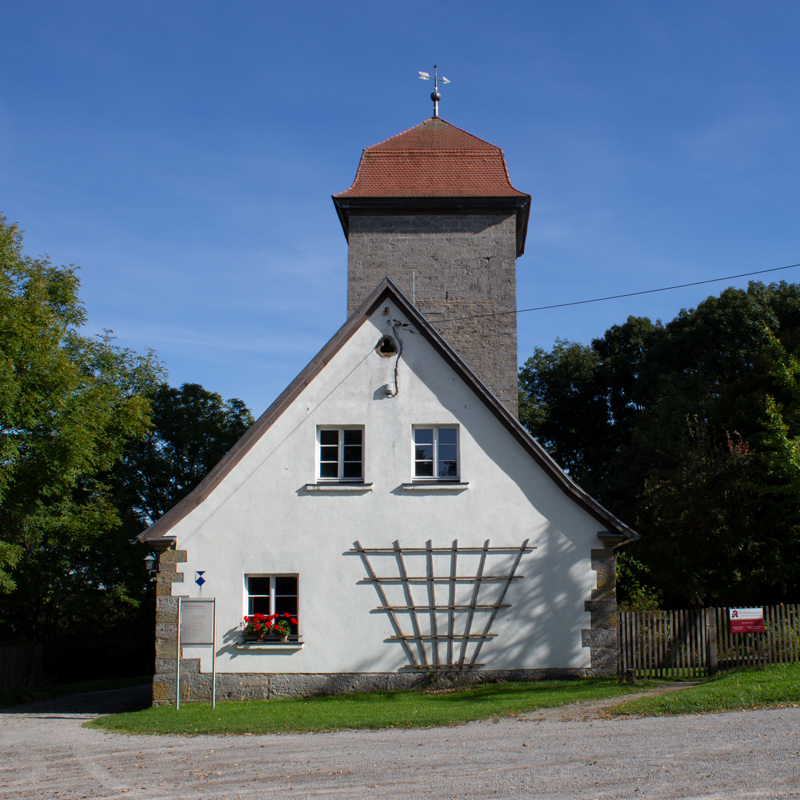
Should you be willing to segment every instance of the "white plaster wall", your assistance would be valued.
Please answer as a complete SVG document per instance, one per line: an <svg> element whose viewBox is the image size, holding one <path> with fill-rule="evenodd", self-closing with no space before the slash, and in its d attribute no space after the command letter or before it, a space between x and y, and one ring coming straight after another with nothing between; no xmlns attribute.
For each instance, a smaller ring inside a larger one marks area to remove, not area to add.
<svg viewBox="0 0 800 800"><path fill-rule="evenodd" d="M372 611L380 602L374 586L358 582L367 575L360 557L346 554L357 538L364 547L389 547L395 539L404 547L422 547L429 538L435 547L449 547L455 538L461 546L520 546L526 537L537 549L523 557L517 572L525 577L511 585L505 600L512 606L499 614L492 629L500 635L484 645L479 660L489 669L590 667L589 648L581 648L581 629L591 626L584 604L596 582L590 567L590 549L599 546L596 535L600 525L562 492L420 334L404 330L398 396L387 397L382 387L393 379L394 359L382 358L373 350L389 319L404 319L391 305L388 318L382 308L347 343L204 503L172 529L179 549L188 551L184 584L173 584L173 595L217 598L217 670L221 672L394 672L409 662L400 643L383 641L394 633L387 615ZM299 577L299 622L303 648L294 652L240 649L235 645L244 612L244 574L296 573ZM316 429L318 425L363 425L365 429L365 480L373 489L362 494L311 494L304 488L316 478ZM401 486L412 481L412 425L459 424L461 478L470 488L459 493L407 492ZM201 670L210 671L210 648L185 647L184 657L201 657ZM376 574L398 574L393 558L372 558ZM474 574L478 559L460 559L459 574ZM408 573L424 574L424 562L407 560ZM449 558L437 557L436 572L449 573ZM426 588L414 587L416 602L426 603ZM205 570L202 589L194 583L195 570ZM472 631L481 631L487 616L478 615ZM401 617L405 633L412 632L407 614ZM459 600L468 597L471 587L461 587Z"/></svg>

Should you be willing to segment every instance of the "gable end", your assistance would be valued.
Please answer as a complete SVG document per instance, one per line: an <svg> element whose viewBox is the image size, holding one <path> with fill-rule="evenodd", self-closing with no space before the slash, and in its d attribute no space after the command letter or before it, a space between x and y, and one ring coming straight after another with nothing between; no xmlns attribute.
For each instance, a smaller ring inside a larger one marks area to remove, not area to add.
<svg viewBox="0 0 800 800"><path fill-rule="evenodd" d="M637 540L639 535L609 512L568 477L554 460L478 378L389 278L385 278L311 361L196 488L162 517L137 537L142 542L155 542L166 539L169 531L210 496L224 479L365 322L388 300L394 303L462 380L468 385L484 404L558 487L579 506L611 531L623 535L625 541Z"/></svg>

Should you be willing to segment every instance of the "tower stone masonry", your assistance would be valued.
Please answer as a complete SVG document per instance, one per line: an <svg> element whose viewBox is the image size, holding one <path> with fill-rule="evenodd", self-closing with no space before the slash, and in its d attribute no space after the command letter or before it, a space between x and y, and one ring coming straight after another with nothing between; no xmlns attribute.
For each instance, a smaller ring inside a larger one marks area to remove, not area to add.
<svg viewBox="0 0 800 800"><path fill-rule="evenodd" d="M333 197L348 243L348 317L384 277L390 277L511 413L518 414L516 307L516 258L523 253L531 197L511 186L502 150L435 117L364 151L352 187Z"/></svg>

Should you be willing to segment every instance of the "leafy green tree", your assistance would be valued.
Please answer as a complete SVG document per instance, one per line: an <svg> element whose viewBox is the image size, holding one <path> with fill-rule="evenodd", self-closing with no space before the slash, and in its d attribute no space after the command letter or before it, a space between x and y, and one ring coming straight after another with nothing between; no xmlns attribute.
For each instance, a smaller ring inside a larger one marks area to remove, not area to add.
<svg viewBox="0 0 800 800"><path fill-rule="evenodd" d="M617 586L624 586L626 590L626 600L620 604L621 609L627 611L653 611L662 607L663 597L661 592L653 588L646 583L650 569L627 550L618 550L616 558L616 576Z"/></svg>
<svg viewBox="0 0 800 800"><path fill-rule="evenodd" d="M152 429L144 439L130 443L115 470L118 504L130 515L137 534L160 517L196 487L253 423L252 415L240 399L231 399L224 403L219 394L208 391L198 384L187 383L176 389L163 383L152 397Z"/></svg>
<svg viewBox="0 0 800 800"><path fill-rule="evenodd" d="M0 217L0 549L0 642L44 641L48 672L62 679L145 672L152 668L154 596L142 563L144 550L128 541L192 489L244 432L253 419L240 400L227 401L191 383L175 390L163 383L164 371L151 352L142 357L115 346L110 336L83 337L86 312L78 296L79 283L73 267L55 267L46 258L32 259L23 254L21 232Z"/></svg>
<svg viewBox="0 0 800 800"><path fill-rule="evenodd" d="M220 396L196 384L185 384L178 389L162 383L152 396L152 426L145 439L129 442L113 473L114 499L123 522L121 530L104 538L90 558L72 559L76 583L60 607L69 611L68 617L82 619L83 636L65 635L59 650L63 654L76 649L74 642L90 640L92 666L101 674L142 674L152 670L154 600L151 583L147 582L143 565L144 547L132 547L129 541L178 502L196 486L252 424L252 415L240 400L223 401ZM86 590L99 585L113 587L114 591L99 592ZM85 663L87 653L75 652L75 661ZM93 601L86 607L87 597Z"/></svg>
<svg viewBox="0 0 800 800"><path fill-rule="evenodd" d="M520 419L525 425L576 480L586 483L590 469L592 445L588 434L606 426L607 416L603 402L598 397L598 381L599 357L593 349L567 340L557 339L551 352L537 347L520 371L519 378L523 401L520 406Z"/></svg>
<svg viewBox="0 0 800 800"><path fill-rule="evenodd" d="M598 498L609 494L610 471L625 459L634 427L643 410L639 378L646 365L646 356L653 344L663 333L663 326L646 318L629 317L624 324L611 327L601 339L597 339L589 346L558 339L550 353L538 347L520 370L520 419L578 483Z"/></svg>
<svg viewBox="0 0 800 800"><path fill-rule="evenodd" d="M770 501L752 487L763 477L763 465L759 453L737 435L731 435L721 444L701 421L695 418L687 422L686 435L645 479L636 510L637 520L644 537L638 555L649 567L648 579L674 604L690 603L694 605L759 603L782 594L794 580L794 566L779 560L793 540L797 516L786 518L786 509Z"/></svg>
<svg viewBox="0 0 800 800"><path fill-rule="evenodd" d="M79 282L73 267L54 267L47 258L33 259L23 254L21 231L0 216L0 464L0 592L13 592L28 575L32 564L47 558L50 551L64 547L87 550L101 534L119 525L119 516L113 502L107 477L128 441L145 436L149 426L150 408L148 396L163 373L152 352L142 357L113 345L108 337L86 337L80 332L87 315L78 295Z"/></svg>
<svg viewBox="0 0 800 800"><path fill-rule="evenodd" d="M788 489L800 449L794 450L800 430L796 387L778 367L790 365L800 348L800 288L796 285L751 283L747 290L729 289L662 325L637 317L612 328L588 347L558 341L551 352L537 351L520 373L524 423L586 489L643 535L635 556L647 571L645 579L671 604L723 602L764 602L798 595L797 564L800 496ZM783 347L783 362L771 348Z"/></svg>
<svg viewBox="0 0 800 800"><path fill-rule="evenodd" d="M27 575L14 592L0 600L0 609L6 630L25 631L48 644L48 669L66 681L92 675L144 674L152 670L154 597L143 563L145 548L131 545L130 540L195 487L245 431L253 418L240 400L227 401L193 383L176 389L161 383L151 396L152 426L144 440L130 441L108 480L122 526L99 533L89 548L55 544L40 550L35 561L27 562Z"/></svg>
<svg viewBox="0 0 800 800"><path fill-rule="evenodd" d="M763 439L766 451L765 456L770 482L761 484L759 488L766 493L792 496L800 508L800 358L788 351L772 333L768 332L766 350L775 382L786 391L787 400L780 404L773 395L766 396L766 418L764 422L765 432Z"/></svg>

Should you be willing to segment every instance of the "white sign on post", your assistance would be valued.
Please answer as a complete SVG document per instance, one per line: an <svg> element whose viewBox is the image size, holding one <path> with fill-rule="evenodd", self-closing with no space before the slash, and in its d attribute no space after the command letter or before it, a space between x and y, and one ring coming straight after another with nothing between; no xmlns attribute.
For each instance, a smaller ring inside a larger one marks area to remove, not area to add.
<svg viewBox="0 0 800 800"><path fill-rule="evenodd" d="M214 637L213 625L214 611L214 599L183 599L182 603L181 626L181 642L185 645L212 645Z"/></svg>
<svg viewBox="0 0 800 800"><path fill-rule="evenodd" d="M216 685L215 662L216 645L215 626L215 599L195 599L178 597L178 620L177 643L176 676L176 710L180 710L180 682L182 651L183 645L212 645L212 670L212 708L215 708L216 698Z"/></svg>

